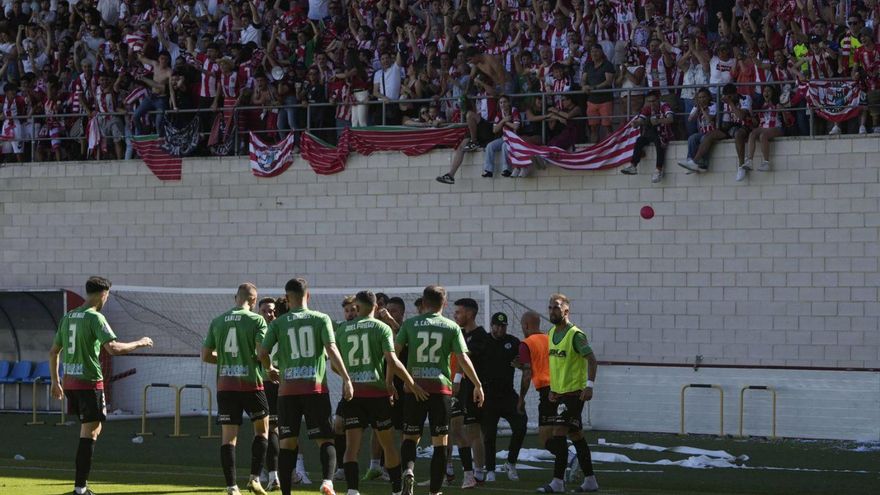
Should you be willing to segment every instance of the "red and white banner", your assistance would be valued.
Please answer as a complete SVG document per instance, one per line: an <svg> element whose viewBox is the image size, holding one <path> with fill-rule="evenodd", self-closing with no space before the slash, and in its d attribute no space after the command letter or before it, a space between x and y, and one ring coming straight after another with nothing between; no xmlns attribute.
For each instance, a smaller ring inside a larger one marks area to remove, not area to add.
<svg viewBox="0 0 880 495"><path fill-rule="evenodd" d="M439 128L416 128L401 126L377 126L353 129L349 129L351 148L363 155L368 155L376 151L400 151L409 156L417 156L425 153L436 147L441 146L455 147L461 142L467 132L467 128L463 126L458 126Z"/></svg>
<svg viewBox="0 0 880 495"><path fill-rule="evenodd" d="M171 154L162 147L164 140L156 135L147 135L145 136L132 136L132 142L134 149L141 158L158 179L163 181L172 180L180 180L182 172L182 160L179 156L175 156Z"/></svg>
<svg viewBox="0 0 880 495"><path fill-rule="evenodd" d="M330 175L344 171L349 151L350 129L345 129L340 137L338 143L335 147L307 132L303 133L301 139L301 152L302 158L306 160L317 174L324 175Z"/></svg>
<svg viewBox="0 0 880 495"><path fill-rule="evenodd" d="M285 139L276 144L268 145L263 142L253 133L249 133L250 137L249 149L250 161L250 165L253 175L264 178L269 177L274 177L284 172L292 164L294 157L293 150L295 141L293 133L289 133Z"/></svg>
<svg viewBox="0 0 880 495"><path fill-rule="evenodd" d="M835 81L813 80L809 82L806 96L808 105L821 117L826 120L837 123L849 120L858 116L861 110L859 106L861 95L861 90L857 81Z"/></svg>
<svg viewBox="0 0 880 495"><path fill-rule="evenodd" d="M535 145L527 142L510 130L504 130L504 138L508 148L508 159L511 166L517 168L527 167L532 164L532 157L541 157L547 162L565 169L578 170L598 170L616 167L631 162L636 141L640 134L639 128L632 126L630 122L623 126L600 142L579 151L570 152L554 146Z"/></svg>

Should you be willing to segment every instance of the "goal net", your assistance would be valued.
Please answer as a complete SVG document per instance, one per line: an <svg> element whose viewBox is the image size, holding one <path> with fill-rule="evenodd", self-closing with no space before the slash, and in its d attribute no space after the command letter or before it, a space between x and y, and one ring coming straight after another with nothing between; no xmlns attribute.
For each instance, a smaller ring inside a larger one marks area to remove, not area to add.
<svg viewBox="0 0 880 495"><path fill-rule="evenodd" d="M149 416L172 416L175 410L175 394L172 388L151 387L144 401L144 388L151 384L180 386L197 385L208 387L215 393L215 366L201 362L199 355L210 321L234 305L235 288L215 289L114 286L103 311L119 339L126 341L148 336L154 340L154 346L132 355L113 357L108 398L108 412L117 415L139 415L144 407ZM493 313L501 311L506 313L510 322L507 332L522 339L520 319L529 308L488 285L471 286L446 286L450 303L444 314L451 318L455 299L469 297L477 301L480 307L477 322L489 330L489 321ZM335 322L343 319L342 299L363 289L345 288L310 288L309 308L327 313ZM181 415L206 415L208 408L207 394L202 390L185 389L181 396ZM421 296L424 287L370 288L375 292L403 299L406 309L405 318L416 315L415 300ZM526 405L530 427L537 427L537 395L532 391L527 398ZM337 402L341 387L340 378L328 370L328 382L333 403ZM260 290L259 297L277 297L283 294L280 289ZM518 390L520 375L517 371L514 384Z"/></svg>

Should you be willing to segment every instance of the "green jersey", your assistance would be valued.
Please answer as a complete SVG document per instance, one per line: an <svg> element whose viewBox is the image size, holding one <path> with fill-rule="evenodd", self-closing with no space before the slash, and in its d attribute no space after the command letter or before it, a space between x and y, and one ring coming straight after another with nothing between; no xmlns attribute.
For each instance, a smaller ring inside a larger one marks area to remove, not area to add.
<svg viewBox="0 0 880 495"><path fill-rule="evenodd" d="M342 322L336 330L336 341L354 387L354 397L387 397L391 395L385 384L385 372L384 353L394 351L392 330L388 325L374 318L361 318L356 320Z"/></svg>
<svg viewBox="0 0 880 495"><path fill-rule="evenodd" d="M277 318L270 325L262 345L268 352L277 343L278 347L275 355L278 361L278 367L281 378L279 389L279 396L294 395L308 395L318 393L328 393L326 374L326 355L325 346L335 343L332 320L326 314L303 308L295 308Z"/></svg>
<svg viewBox="0 0 880 495"><path fill-rule="evenodd" d="M92 307L82 306L65 314L61 321L53 343L61 349L61 361L63 368L63 388L73 390L103 389L103 378L99 359L100 349L102 345L117 338L103 315Z"/></svg>
<svg viewBox="0 0 880 495"><path fill-rule="evenodd" d="M407 368L417 384L429 393L451 395L452 389L450 366L450 355L467 352L467 347L461 329L456 323L438 313L418 315L405 321L397 333L396 343L408 347Z"/></svg>
<svg viewBox="0 0 880 495"><path fill-rule="evenodd" d="M266 335L267 324L262 316L240 307L236 307L219 316L212 321L203 345L206 349L217 350L217 391L250 391L263 390L262 367L257 355L258 347Z"/></svg>

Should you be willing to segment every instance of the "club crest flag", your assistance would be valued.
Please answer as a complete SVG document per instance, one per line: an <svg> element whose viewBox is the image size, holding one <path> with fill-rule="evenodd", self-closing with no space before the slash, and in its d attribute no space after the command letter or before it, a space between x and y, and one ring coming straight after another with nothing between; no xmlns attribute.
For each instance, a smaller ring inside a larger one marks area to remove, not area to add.
<svg viewBox="0 0 880 495"><path fill-rule="evenodd" d="M808 83L807 100L810 107L822 118L832 122L839 123L854 118L859 115L860 109L859 105L861 96L861 91L857 81L835 81L813 80Z"/></svg>
<svg viewBox="0 0 880 495"><path fill-rule="evenodd" d="M295 140L293 133L289 133L286 138L275 144L270 145L266 144L253 133L249 133L250 139L249 147L250 165L253 175L264 178L277 176L284 172L292 164L294 157L293 151Z"/></svg>

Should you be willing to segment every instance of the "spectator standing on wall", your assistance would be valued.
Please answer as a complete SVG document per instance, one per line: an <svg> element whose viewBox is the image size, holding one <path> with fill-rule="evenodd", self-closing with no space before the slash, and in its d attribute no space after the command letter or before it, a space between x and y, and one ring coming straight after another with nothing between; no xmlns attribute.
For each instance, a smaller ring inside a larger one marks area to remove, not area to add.
<svg viewBox="0 0 880 495"><path fill-rule="evenodd" d="M587 113L590 130L590 142L597 143L600 138L600 124L605 130L605 137L612 132L613 94L610 90L612 88L615 74L614 66L608 61L600 44L594 44L590 49L590 61L585 63L581 82L583 91L587 94Z"/></svg>
<svg viewBox="0 0 880 495"><path fill-rule="evenodd" d="M631 165L621 170L622 174L635 175L645 147L654 144L656 156L656 170L652 177L652 183L660 183L664 176L665 154L668 143L672 136L672 124L674 120L674 112L668 103L660 101L659 91L652 91L645 97L645 104L638 116L634 120L632 125L641 128L641 133L635 144Z"/></svg>

